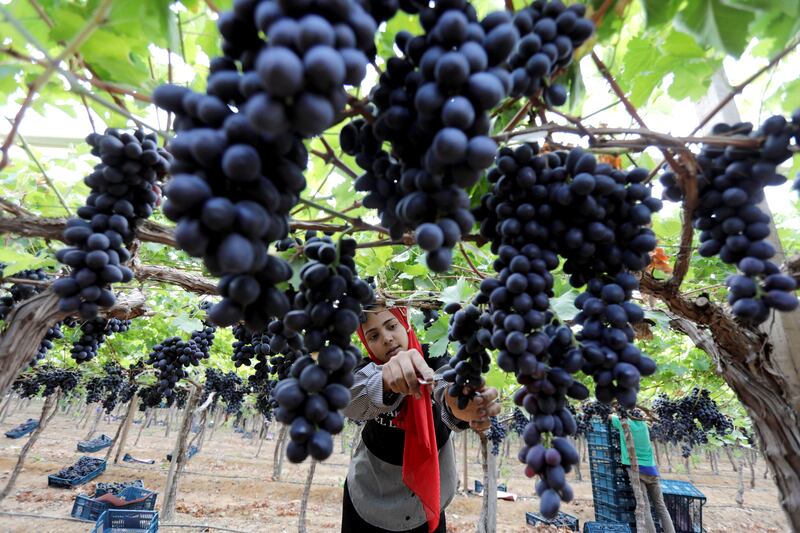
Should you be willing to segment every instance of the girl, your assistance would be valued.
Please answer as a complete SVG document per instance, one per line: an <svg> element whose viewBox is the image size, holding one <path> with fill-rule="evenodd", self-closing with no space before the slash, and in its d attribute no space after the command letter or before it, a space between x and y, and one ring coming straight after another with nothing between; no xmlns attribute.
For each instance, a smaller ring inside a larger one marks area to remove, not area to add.
<svg viewBox="0 0 800 533"><path fill-rule="evenodd" d="M499 414L500 406L495 403L498 394L495 388L482 388L464 409L458 409L456 401L445 392L449 384L440 377L449 368L446 357L430 358L410 326L406 309L376 307L365 312L366 319L357 332L369 356L356 369L351 402L342 414L354 420L366 421L349 467L343 497L342 533L375 533L391 531L408 531L416 533L446 532L444 510L453 499L457 483L453 444L449 433L469 428L480 431L490 427L489 417Z"/></svg>

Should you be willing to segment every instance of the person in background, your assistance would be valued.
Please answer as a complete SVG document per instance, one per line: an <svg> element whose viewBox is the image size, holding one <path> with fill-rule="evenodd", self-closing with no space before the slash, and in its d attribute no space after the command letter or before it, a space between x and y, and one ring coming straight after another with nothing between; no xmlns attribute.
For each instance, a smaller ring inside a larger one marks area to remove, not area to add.
<svg viewBox="0 0 800 533"><path fill-rule="evenodd" d="M659 473L656 466L654 451L652 446L648 427L644 420L634 414L629 414L628 423L633 441L638 467L640 484L646 508L644 513L647 531L656 531L650 508L654 508L659 519L664 533L675 533L674 525L666 507L660 484ZM619 430L620 437L621 461L625 466L632 483L631 463L625 440L623 428L618 416L614 415L611 418L612 425Z"/></svg>
<svg viewBox="0 0 800 533"><path fill-rule="evenodd" d="M446 533L445 510L455 495L458 481L451 432L471 428L480 432L490 427L489 417L499 415L498 390L483 386L464 409L458 409L456 401L447 394L448 383L440 377L449 368L446 357L429 357L425 346L421 345L409 323L407 308L374 307L365 311L365 319L357 332L369 356L355 368L351 402L342 412L348 418L365 422L348 470L343 493L342 533L380 533L387 532Z"/></svg>

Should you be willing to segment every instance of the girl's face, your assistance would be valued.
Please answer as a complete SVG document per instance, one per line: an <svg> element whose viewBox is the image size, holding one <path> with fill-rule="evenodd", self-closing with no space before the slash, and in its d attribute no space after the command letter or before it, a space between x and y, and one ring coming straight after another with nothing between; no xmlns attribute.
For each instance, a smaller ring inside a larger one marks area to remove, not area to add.
<svg viewBox="0 0 800 533"><path fill-rule="evenodd" d="M365 312L366 320L363 324L363 329L368 348L381 362L386 362L400 351L408 349L408 336L407 332L397 318L384 308Z"/></svg>

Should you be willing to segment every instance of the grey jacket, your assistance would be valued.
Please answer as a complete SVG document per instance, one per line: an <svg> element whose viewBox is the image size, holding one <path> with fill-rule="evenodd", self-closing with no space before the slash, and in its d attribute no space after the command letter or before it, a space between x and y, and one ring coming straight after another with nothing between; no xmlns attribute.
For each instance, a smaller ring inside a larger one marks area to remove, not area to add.
<svg viewBox="0 0 800 533"><path fill-rule="evenodd" d="M355 380L351 388L352 400L342 413L350 419L367 422L359 436L347 476L347 486L351 500L361 518L375 526L392 531L404 531L418 527L427 522L421 501L402 482L402 460L391 459L389 448L398 449L397 428L390 428L391 419L396 415L404 397L390 393L384 396L381 366L370 362L355 371ZM450 431L460 431L469 426L452 415L444 400L448 383L437 379L433 393L434 415L440 412L440 420L435 422L439 447L440 489L440 501L442 511L448 506L454 497L458 482L453 444L449 436ZM450 367L444 364L434 372L437 378ZM370 437L365 438L365 430Z"/></svg>

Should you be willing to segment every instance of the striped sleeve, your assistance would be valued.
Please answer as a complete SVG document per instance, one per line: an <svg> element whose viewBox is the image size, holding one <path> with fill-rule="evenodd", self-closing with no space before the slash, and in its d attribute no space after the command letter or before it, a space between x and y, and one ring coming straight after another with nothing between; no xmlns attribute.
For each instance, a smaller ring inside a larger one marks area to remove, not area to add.
<svg viewBox="0 0 800 533"><path fill-rule="evenodd" d="M441 418L443 423L452 431L459 432L465 429L469 428L469 423L462 421L453 415L444 397L450 384L441 378L442 374L451 368L446 364L439 367L435 373L436 382L433 394L434 400L442 406L441 411Z"/></svg>
<svg viewBox="0 0 800 533"><path fill-rule="evenodd" d="M374 419L380 415L396 409L403 399L403 395L384 395L382 373L382 368L371 361L356 370L354 374L354 382L350 390L352 397L350 404L341 413L350 419L364 421ZM384 399L390 403L384 403Z"/></svg>

